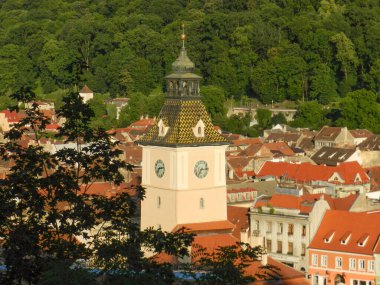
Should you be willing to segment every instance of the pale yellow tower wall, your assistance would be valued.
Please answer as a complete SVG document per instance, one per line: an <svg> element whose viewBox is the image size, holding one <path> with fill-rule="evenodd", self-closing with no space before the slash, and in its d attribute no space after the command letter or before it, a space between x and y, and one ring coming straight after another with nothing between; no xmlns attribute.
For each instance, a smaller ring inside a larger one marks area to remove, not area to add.
<svg viewBox="0 0 380 285"><path fill-rule="evenodd" d="M227 220L226 191L225 153L226 145L216 146L185 147L175 148L152 146L143 146L142 184L146 189L146 198L142 201L141 224L141 228L161 226L162 229L170 231L178 224ZM203 160L207 162L209 168L207 176L201 179L196 176L194 172L194 166L198 160ZM162 160L165 165L165 173L161 178L156 175L155 170L155 164L157 160Z"/></svg>

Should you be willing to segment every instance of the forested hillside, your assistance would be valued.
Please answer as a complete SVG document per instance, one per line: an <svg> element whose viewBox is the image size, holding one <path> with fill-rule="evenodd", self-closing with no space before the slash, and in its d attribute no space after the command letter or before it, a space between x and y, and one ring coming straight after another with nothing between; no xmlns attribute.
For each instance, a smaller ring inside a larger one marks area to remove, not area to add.
<svg viewBox="0 0 380 285"><path fill-rule="evenodd" d="M178 53L180 42L181 24L185 22L186 28L188 53L204 79L202 84L221 87L228 98L240 99L244 96L258 98L262 103L280 102L284 100L315 101L325 104L338 100L349 92L360 89L367 89L377 94L380 87L380 3L375 0L185 0L1 0L0 5L0 95L8 95L26 84L44 93L86 84L99 93L109 93L113 96L125 96L137 92L148 94L155 88L162 85L164 77Z"/></svg>

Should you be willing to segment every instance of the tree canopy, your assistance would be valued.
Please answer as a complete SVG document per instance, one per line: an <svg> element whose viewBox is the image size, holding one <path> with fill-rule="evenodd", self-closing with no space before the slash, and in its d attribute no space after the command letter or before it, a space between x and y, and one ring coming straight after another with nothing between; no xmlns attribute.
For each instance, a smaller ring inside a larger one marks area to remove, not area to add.
<svg viewBox="0 0 380 285"><path fill-rule="evenodd" d="M197 71L203 76L205 85L219 86L224 90L227 98L239 99L243 96L256 97L265 103L278 102L285 100L316 100L325 104L356 89L378 90L378 70L380 23L380 4L375 1L322 1L306 0L301 2L268 0L256 1L203 1L195 0L181 1L166 0L100 1L70 0L43 1L5 0L0 2L0 24L2 28L0 35L0 95L9 95L25 85L42 87L42 92L47 93L75 86L87 84L99 93L110 93L112 97L129 95L133 92L140 92L146 95L158 86L163 86L163 79L177 55L181 43L178 38L182 21L186 26L188 55L196 63Z"/></svg>

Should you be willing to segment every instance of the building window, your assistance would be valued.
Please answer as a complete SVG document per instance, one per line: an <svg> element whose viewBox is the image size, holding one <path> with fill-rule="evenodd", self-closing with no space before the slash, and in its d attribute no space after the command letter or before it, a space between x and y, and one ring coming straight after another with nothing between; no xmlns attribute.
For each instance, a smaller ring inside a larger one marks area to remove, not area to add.
<svg viewBox="0 0 380 285"><path fill-rule="evenodd" d="M312 254L312 265L314 266L318 266L318 255L316 254Z"/></svg>
<svg viewBox="0 0 380 285"><path fill-rule="evenodd" d="M279 231L278 232L282 234L283 232L283 224L281 223L279 223Z"/></svg>
<svg viewBox="0 0 380 285"><path fill-rule="evenodd" d="M327 267L327 262L328 261L327 257L328 259L327 255L321 255L321 266L323 267Z"/></svg>
<svg viewBox="0 0 380 285"><path fill-rule="evenodd" d="M352 285L372 285L372 282L371 281L357 280L352 280Z"/></svg>
<svg viewBox="0 0 380 285"><path fill-rule="evenodd" d="M303 225L302 228L302 236L306 236L306 225Z"/></svg>
<svg viewBox="0 0 380 285"><path fill-rule="evenodd" d="M293 235L294 225L293 224L289 224L288 227L288 235Z"/></svg>
<svg viewBox="0 0 380 285"><path fill-rule="evenodd" d="M282 253L282 241L277 241L277 253Z"/></svg>
<svg viewBox="0 0 380 285"><path fill-rule="evenodd" d="M374 260L369 260L368 263L368 271L369 271L373 272L375 269L375 265Z"/></svg>
<svg viewBox="0 0 380 285"><path fill-rule="evenodd" d="M268 239L267 240L266 246L267 252L271 252L272 250L272 241Z"/></svg>
<svg viewBox="0 0 380 285"><path fill-rule="evenodd" d="M161 206L161 198L159 195L157 198L157 208L160 208Z"/></svg>
<svg viewBox="0 0 380 285"><path fill-rule="evenodd" d="M272 222L267 222L267 234L270 234L271 232L272 226Z"/></svg>
<svg viewBox="0 0 380 285"><path fill-rule="evenodd" d="M201 136L202 134L202 127L199 126L198 129L198 135Z"/></svg>
<svg viewBox="0 0 380 285"><path fill-rule="evenodd" d="M350 258L349 261L349 269L352 270L356 270L356 259L354 258Z"/></svg>
<svg viewBox="0 0 380 285"><path fill-rule="evenodd" d="M365 270L365 260L363 259L359 259L358 262L358 270Z"/></svg>
<svg viewBox="0 0 380 285"><path fill-rule="evenodd" d="M302 244L301 252L301 256L305 256L306 254L306 245L304 244Z"/></svg>
<svg viewBox="0 0 380 285"><path fill-rule="evenodd" d="M319 283L319 276L318 275L314 275L312 279L312 285L318 285Z"/></svg>
<svg viewBox="0 0 380 285"><path fill-rule="evenodd" d="M294 243L290 242L288 244L288 255L293 255L293 244Z"/></svg>
<svg viewBox="0 0 380 285"><path fill-rule="evenodd" d="M335 268L342 268L342 257L336 257L335 262Z"/></svg>

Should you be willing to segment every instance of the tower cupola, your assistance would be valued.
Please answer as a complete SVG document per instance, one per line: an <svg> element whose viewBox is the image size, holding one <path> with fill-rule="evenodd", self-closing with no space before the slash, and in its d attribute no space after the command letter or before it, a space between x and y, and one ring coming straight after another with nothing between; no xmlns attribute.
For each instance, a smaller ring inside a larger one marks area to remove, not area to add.
<svg viewBox="0 0 380 285"><path fill-rule="evenodd" d="M185 42L186 36L184 32L184 25L182 25L183 31L181 38L182 42L182 46L179 57L172 63L172 73L165 77L166 81L167 97L199 97L200 95L199 86L201 77L193 73L195 65L194 64L187 55L187 52L185 46Z"/></svg>

